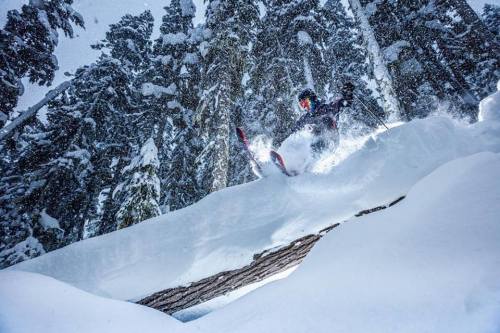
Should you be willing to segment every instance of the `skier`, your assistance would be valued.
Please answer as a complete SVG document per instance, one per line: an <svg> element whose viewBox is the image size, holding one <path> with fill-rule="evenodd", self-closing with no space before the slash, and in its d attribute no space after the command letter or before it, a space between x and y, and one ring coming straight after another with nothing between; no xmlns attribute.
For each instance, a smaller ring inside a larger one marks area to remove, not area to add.
<svg viewBox="0 0 500 333"><path fill-rule="evenodd" d="M334 102L330 103L321 103L318 99L316 94L312 90L307 89L301 93L298 97L300 107L307 112L297 121L292 129L291 134L307 128L314 134L314 139L311 145L314 154L318 155L332 144L338 146L339 136L337 125L338 118L342 107L348 107L352 104L354 85L348 81L341 89L342 97ZM252 151L250 150L248 140L242 128L236 128L237 134L246 151L255 174L259 177L263 177L263 170ZM271 149L270 154L272 162L287 176L296 176L296 172L287 170L284 160L280 154Z"/></svg>
<svg viewBox="0 0 500 333"><path fill-rule="evenodd" d="M309 89L304 90L298 97L299 107L307 112L299 118L292 129L292 133L305 129L311 130L314 135L314 141L311 146L314 153L319 154L332 144L336 147L339 142L339 135L337 123L342 107L349 107L352 103L354 86L351 82L346 82L341 89L342 97L331 103L322 103L314 92Z"/></svg>

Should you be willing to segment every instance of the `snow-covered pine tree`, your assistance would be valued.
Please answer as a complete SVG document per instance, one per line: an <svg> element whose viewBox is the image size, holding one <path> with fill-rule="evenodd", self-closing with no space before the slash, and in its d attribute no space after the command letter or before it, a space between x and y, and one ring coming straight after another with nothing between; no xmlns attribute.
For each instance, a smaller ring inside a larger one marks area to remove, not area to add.
<svg viewBox="0 0 500 333"><path fill-rule="evenodd" d="M322 97L328 85L330 72L325 61L325 39L327 31L321 16L319 1L299 0L269 0L267 4L267 11L262 23L262 29L259 33L254 51L255 57L258 61L257 65L251 76L255 103L254 108L258 113L263 132L273 138L276 144L280 144L290 133L290 129L299 115L297 107L296 97L303 88L312 88Z"/></svg>
<svg viewBox="0 0 500 333"><path fill-rule="evenodd" d="M144 115L140 106L140 94L134 87L135 78L138 73L149 65L151 46L150 38L153 30L153 17L148 10L136 16L124 15L118 23L110 25L110 29L106 34L106 38L99 43L91 46L98 49L108 49L110 56L102 54L101 59L109 58L121 67L124 77L116 82L120 87L123 93L119 95L122 100L116 99L118 105L108 104L111 114L116 117L103 124L103 128L111 128L110 133L117 132L116 139L112 136L108 139L103 138L103 142L111 141L109 146L111 150L101 164L104 177L100 176L91 178L95 185L91 187L99 190L93 208L89 213L85 222L84 237L89 237L113 231L117 229L116 214L121 207L122 201L116 199L115 195L128 180L122 170L131 160L135 159L146 138L142 129ZM113 87L111 91L116 91Z"/></svg>
<svg viewBox="0 0 500 333"><path fill-rule="evenodd" d="M436 10L441 21L441 33L436 41L440 54L446 62L448 67L465 92L463 96L467 104L472 104L471 108L474 116L476 112L479 101L496 90L496 84L500 77L500 45L493 34L489 31L484 23L469 5L466 0L437 0L436 5Z"/></svg>
<svg viewBox="0 0 500 333"><path fill-rule="evenodd" d="M161 206L164 211L177 209L187 206L200 198L196 192L195 169L195 160L197 152L197 143L193 126L194 111L198 104L198 86L200 79L200 61L201 57L199 45L203 40L202 29L194 29L192 21L195 13L195 8L191 0L173 0L168 7L165 7L166 13L163 17L163 22L160 28L161 35L155 42L150 65L139 77L137 84L142 87L143 122L142 129L148 129L149 135L154 138L159 151L160 167L158 173L161 183Z"/></svg>
<svg viewBox="0 0 500 333"><path fill-rule="evenodd" d="M495 35L498 42L498 38L500 38L500 7L499 5L491 4L485 4L483 8L482 18L484 23L489 31Z"/></svg>
<svg viewBox="0 0 500 333"><path fill-rule="evenodd" d="M495 73L496 60L491 56L494 51L483 49L487 40L491 41L484 32L485 28L470 7L465 1L436 1L424 0L409 2L396 2L385 0L374 2L367 0L349 0L354 7L360 3L365 8L356 11L358 16L364 16L373 32L374 37L384 57L384 62L388 69L391 82L401 105L403 117L408 119L425 116L444 102L452 109L461 113L465 113L474 118L477 106L479 90L473 85L479 80L471 73ZM482 56L472 59L467 55L469 46L472 49L485 51ZM448 42L457 47L452 50L447 46ZM473 35L479 39L474 42ZM489 67L489 70L483 71L484 67ZM481 86L489 85L489 81Z"/></svg>
<svg viewBox="0 0 500 333"><path fill-rule="evenodd" d="M169 149L170 157L167 161L168 154L164 151L163 155L165 162L162 171L162 205L169 210L174 210L182 208L193 203L201 198L197 190L195 161L199 150L199 141L196 136L196 131L193 126L194 120L194 113L199 101L198 93L201 75L201 54L199 46L203 41L202 29L194 29L192 21L195 14L195 7L191 0L171 1L170 9L164 17L164 22L161 28L163 34L161 40L163 47L163 54L172 58L168 65L173 75L173 81L177 89L175 98L167 104L169 108L173 128L172 138L162 150ZM172 42L179 35L186 38L179 44Z"/></svg>
<svg viewBox="0 0 500 333"><path fill-rule="evenodd" d="M375 88L369 89L367 82L371 80L373 88L377 86L373 73L374 67L370 64L367 51L363 43L363 38L360 26L348 12L340 0L328 0L322 8L323 17L327 30L325 38L325 61L329 69L330 78L325 93L328 99L339 95L342 84L349 81L355 85L355 97L352 106L342 113L342 118L346 118L347 122L342 122L341 131L344 127L351 132L353 126L380 126L369 114L365 108L383 118L385 113L380 105L384 105L383 101L377 102L377 97L381 98L380 92Z"/></svg>
<svg viewBox="0 0 500 333"><path fill-rule="evenodd" d="M370 13L365 11L359 0L348 0L350 10L353 14L355 18L356 24L360 29L363 35L364 45L368 55L370 67L372 67L377 89L380 93L380 101L382 102L382 106L387 116L392 120L400 118L403 112L395 90L395 85L390 74L385 62L382 50L376 36L374 27L369 22Z"/></svg>
<svg viewBox="0 0 500 333"><path fill-rule="evenodd" d="M383 66L387 66L388 73L393 87L401 107L401 116L407 119L428 114L435 107L439 96L445 96L435 91L440 86L439 82L428 82L433 79L429 74L433 71L438 72L443 83L449 80L449 75L436 59L426 59L424 54L433 56L431 51L432 37L425 23L417 19L415 15L420 15L418 10L422 4L416 2L412 4L397 4L386 0L375 3L363 0L360 4L365 5L363 14L368 18L368 23L373 32L382 56ZM427 103L422 103L416 99L426 99ZM418 36L417 40L422 46L413 41ZM402 31L403 29L410 30L416 31Z"/></svg>
<svg viewBox="0 0 500 333"><path fill-rule="evenodd" d="M252 100L253 90L250 82L250 78L258 60L253 49L256 42L258 32L262 27L262 23L260 19L261 13L256 10L258 8L255 3L248 3L242 8L248 15L248 21L243 23L246 25L239 28L243 38L242 53L242 58L245 60L241 63L240 72L241 78L237 100L233 111L230 115L233 128L231 128L229 140L230 144L229 156L231 157L229 161L228 186L231 186L248 182L256 178L248 161L248 156L242 148L240 140L235 134L235 128L238 127L244 128L250 136L256 134L256 129L261 129L261 125L253 107L256 104ZM246 15L244 11L241 15ZM260 130L258 134L263 133Z"/></svg>
<svg viewBox="0 0 500 333"><path fill-rule="evenodd" d="M2 29L0 31L0 99L3 103L0 107L0 127L3 127L8 119L11 112L17 104L18 96L23 94L24 89L19 77L18 78L15 61L18 59L16 48L12 47L14 43L14 36Z"/></svg>
<svg viewBox="0 0 500 333"><path fill-rule="evenodd" d="M203 74L200 86L201 98L197 111L197 122L203 149L197 159L197 176L199 191L202 196L225 187L231 182L230 175L239 173L230 171L230 161L231 145L237 142L230 137L234 135L234 119L241 118L234 114L240 110L237 105L242 94L242 79L254 37L256 26L259 19L259 11L257 2L252 0L227 1L210 0L206 15L206 30L211 34L203 61ZM245 167L237 165L233 168Z"/></svg>
<svg viewBox="0 0 500 333"><path fill-rule="evenodd" d="M148 10L136 16L128 14L122 17L118 23L110 25L110 28L106 35L105 39L93 45L92 48L97 49L109 49L111 57L118 60L126 67L133 71L137 71L147 66L149 62L149 55L151 52L151 42L149 38L152 33L154 20L151 12Z"/></svg>
<svg viewBox="0 0 500 333"><path fill-rule="evenodd" d="M159 165L158 154L158 150L154 142L153 138L149 138L141 149L139 154L131 161L132 162L121 171L126 180L124 185L119 189L119 194L115 196L117 201L122 203L116 215L116 228L121 229L140 222L149 218L160 215L161 211L159 206L160 194L160 181L157 175Z"/></svg>
<svg viewBox="0 0 500 333"><path fill-rule="evenodd" d="M271 14L272 8L276 10L281 6L277 23L280 23L282 29L279 43L284 49L285 54L289 57L289 70L292 79L299 89L307 87L316 91L320 96L324 95L326 87L330 78L328 74L327 65L324 60L325 54L325 39L328 31L322 16L319 1L304 0L284 1L280 0L273 3L268 13Z"/></svg>
<svg viewBox="0 0 500 333"><path fill-rule="evenodd" d="M280 142L286 137L288 130L298 116L294 107L294 96L297 92L289 70L289 59L285 52L280 36L281 32L278 24L283 18L278 16L280 6L276 6L271 2L267 2L266 14L262 19L262 24L257 36L256 44L252 51L252 55L256 62L250 74L250 94L247 98L246 112L251 112L252 118L258 119L257 126L249 131L249 135L263 134Z"/></svg>
<svg viewBox="0 0 500 333"><path fill-rule="evenodd" d="M133 74L130 62L103 54L97 63L79 69L76 73L71 86L64 94L49 104L46 123L35 118L33 124L27 127L17 139L17 145L12 153L2 159L2 177L0 181L0 205L2 212L0 219L0 229L7 233L1 237L0 262L3 267L57 248L87 237L115 230L115 216L121 204L113 200L113 193L117 185L122 182L120 170L130 163L130 152L135 132L131 118L136 117L135 92L131 89ZM144 30L143 39L149 40L151 30ZM151 16L141 16L137 20L152 20Z"/></svg>
<svg viewBox="0 0 500 333"><path fill-rule="evenodd" d="M72 24L83 27L84 23L83 18L71 6L74 0L32 0L27 4L23 5L20 12L16 10L10 10L7 14L7 21L4 28L0 30L0 98L1 102L0 107L0 126L5 118L17 104L18 96L23 94L23 87L20 80L24 77L29 77L30 82L42 85L50 85L54 77L54 72L58 69L57 60L54 54L54 50L58 43L58 30L62 30L66 36L73 37L74 33Z"/></svg>
<svg viewBox="0 0 500 333"><path fill-rule="evenodd" d="M102 197L111 190L106 185L113 176L112 156L126 147L116 142L118 124L113 128L108 128L112 119L118 114L110 111L110 107L115 107L126 93L118 82L127 82L118 62L110 59L101 59L100 63L79 70L72 86L65 94L49 106L47 123L41 123L37 120L34 128L27 127L17 141L18 154L11 160L12 164L3 175L1 182L0 206L4 209L0 222L3 230L9 230L0 253L2 264L11 264L22 258L16 248L16 244L23 241L28 237L35 239L44 251L49 251L83 238L84 224L100 213L97 202L100 192ZM42 211L59 222L57 226L64 232L59 238L49 237L53 230L47 229L41 221ZM21 249L32 255L39 255L28 249Z"/></svg>

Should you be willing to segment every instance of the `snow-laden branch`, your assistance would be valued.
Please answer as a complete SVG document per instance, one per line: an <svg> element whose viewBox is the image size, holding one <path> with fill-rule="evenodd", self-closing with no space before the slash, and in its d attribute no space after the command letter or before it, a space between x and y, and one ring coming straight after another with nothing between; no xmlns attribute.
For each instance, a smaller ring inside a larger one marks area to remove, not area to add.
<svg viewBox="0 0 500 333"><path fill-rule="evenodd" d="M28 120L34 116L39 110L49 102L69 88L71 84L71 80L62 83L58 86L47 93L43 99L36 104L32 106L9 124L0 130L0 141L4 140L12 135L15 129L22 125Z"/></svg>

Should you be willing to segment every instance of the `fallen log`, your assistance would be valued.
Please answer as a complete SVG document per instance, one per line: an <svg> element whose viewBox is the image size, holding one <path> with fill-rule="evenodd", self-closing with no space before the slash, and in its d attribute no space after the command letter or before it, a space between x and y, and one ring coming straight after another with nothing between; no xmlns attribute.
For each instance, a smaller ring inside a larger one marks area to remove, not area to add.
<svg viewBox="0 0 500 333"><path fill-rule="evenodd" d="M340 223L336 223L326 228L321 230L317 233L304 236L296 240L285 246L266 250L253 256L253 260L250 264L238 269L218 273L214 275L189 284L188 286L183 286L172 288L157 292L136 302L161 311L168 314L172 314L176 312L196 305L225 294L250 284L255 283L300 264L304 258L309 252L316 242L328 232L340 225ZM357 217L375 212L392 206L404 199L404 195L389 204L362 211L354 215Z"/></svg>

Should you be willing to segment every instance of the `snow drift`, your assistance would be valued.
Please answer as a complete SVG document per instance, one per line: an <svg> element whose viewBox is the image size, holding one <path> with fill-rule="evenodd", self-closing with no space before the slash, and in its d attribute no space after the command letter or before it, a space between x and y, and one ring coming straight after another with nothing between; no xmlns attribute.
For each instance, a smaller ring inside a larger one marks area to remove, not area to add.
<svg viewBox="0 0 500 333"><path fill-rule="evenodd" d="M500 214L500 154L480 153L447 163L417 183L402 203L390 209L361 218L355 223L347 223L321 240L297 271L288 278L257 290L226 307L194 322L181 326L156 311L137 306L99 298L82 292L51 279L29 273L4 271L0 273L2 299L0 303L1 314L0 327L4 332L31 332L38 329L45 332L89 332L112 331L185 332L253 332L257 330L269 332L423 332L497 332L500 326L500 224L497 219Z"/></svg>
<svg viewBox="0 0 500 333"><path fill-rule="evenodd" d="M141 332L147 322L148 332L161 332L167 327L174 328L181 325L176 320L157 311L143 306L94 296L51 278L37 274L20 272L0 272L0 332L42 332L46 333L75 332L88 333L107 332L105 333L117 332L124 333Z"/></svg>
<svg viewBox="0 0 500 333"><path fill-rule="evenodd" d="M14 266L9 269L30 271L50 276L92 293L117 299L135 300L159 290L185 284L222 271L241 267L252 261L253 254L287 243L304 235L315 232L329 225L346 220L361 210L388 203L406 193L418 181L446 162L482 151L500 152L500 122L493 120L467 125L446 117L434 117L410 122L369 138L361 148L342 161L327 174L305 174L291 179L278 175L214 193L194 205L110 234L85 240Z"/></svg>
<svg viewBox="0 0 500 333"><path fill-rule="evenodd" d="M407 199L390 209L347 222L320 241L296 272L286 279L263 287L221 309L193 322L179 326L168 321L162 329L171 331L242 332L256 331L319 332L422 332L497 332L500 328L500 125L499 94L495 94L481 104L481 121L470 126L446 117L435 117L413 121L369 138L362 147L325 174L306 174L293 178L278 175L215 193L192 206L113 233L79 242L0 272L2 283L0 302L0 326L10 332L23 332L22 327L11 324L24 313L35 311L34 320L43 321L54 332L61 331L65 304L47 296L42 288L29 288L29 284L44 285L46 278L17 271L35 272L50 276L92 293L118 299L136 299L152 292L190 282L223 270L240 267L250 262L254 253L283 244L336 222L347 219L360 210L388 202L406 193ZM156 326L149 326L147 317L136 317L149 332L159 331ZM52 295L64 294L65 285L59 283ZM92 305L81 300L85 294L74 295L74 303ZM64 327L63 332L79 331L74 327ZM92 321L96 313L88 313L88 320ZM33 275L42 282L32 281Z"/></svg>
<svg viewBox="0 0 500 333"><path fill-rule="evenodd" d="M196 322L208 332L386 332L498 332L500 328L500 160L500 154L480 153L447 163L421 180L413 187L404 201L389 209L346 223L320 240L299 268L288 278L257 290L227 307L212 313Z"/></svg>

